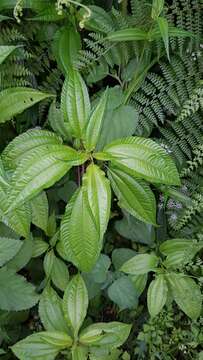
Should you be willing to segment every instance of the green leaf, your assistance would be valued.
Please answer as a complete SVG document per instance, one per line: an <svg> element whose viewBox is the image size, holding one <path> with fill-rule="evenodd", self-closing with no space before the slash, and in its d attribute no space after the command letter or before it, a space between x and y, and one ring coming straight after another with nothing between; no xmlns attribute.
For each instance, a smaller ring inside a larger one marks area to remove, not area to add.
<svg viewBox="0 0 203 360"><path fill-rule="evenodd" d="M113 42L117 42L141 40L147 40L148 38L148 33L141 29L137 28L126 28L128 29L119 30L109 34L107 37L108 40Z"/></svg>
<svg viewBox="0 0 203 360"><path fill-rule="evenodd" d="M175 185L180 185L180 181L178 173L175 165L173 161L163 148L152 140L139 137L129 137L123 139L117 140L112 143L108 145L104 148L104 153L110 155L110 161L113 157L113 163L119 168L136 177L142 178L148 181L156 183L161 183Z"/></svg>
<svg viewBox="0 0 203 360"><path fill-rule="evenodd" d="M105 11L102 7L93 5L88 5L88 7L91 11L91 16L85 20L84 25L85 29L87 29L96 32L98 31L103 33L107 33L112 30L114 26L114 22L109 12ZM85 9L81 8L78 15L79 15L79 19L82 20L86 11Z"/></svg>
<svg viewBox="0 0 203 360"><path fill-rule="evenodd" d="M32 223L34 224L41 229L46 233L47 229L48 221L48 214L49 210L48 205L48 200L45 192L44 191L40 193L35 197L31 200L31 205L32 219Z"/></svg>
<svg viewBox="0 0 203 360"><path fill-rule="evenodd" d="M63 308L66 320L67 320L68 324L71 328L74 335L74 338L76 338L80 328L85 318L87 313L88 303L88 295L86 287L84 282L81 276L78 274L79 275L75 275L69 283L64 294L63 303Z"/></svg>
<svg viewBox="0 0 203 360"><path fill-rule="evenodd" d="M81 76L79 72L75 70L70 70L69 74L64 83L62 92L61 107L64 116L65 122L68 122L72 132L73 136L80 139L83 137L83 132L88 120L90 113L90 103L88 91L84 81Z"/></svg>
<svg viewBox="0 0 203 360"><path fill-rule="evenodd" d="M123 171L111 166L108 171L108 176L111 181L111 184L116 195L119 201L118 205L140 220L149 223L156 224L156 203L154 195L149 186L143 181L137 179L127 174Z"/></svg>
<svg viewBox="0 0 203 360"><path fill-rule="evenodd" d="M167 298L168 288L166 280L164 275L158 275L155 280L152 281L148 289L147 295L147 299L148 309L151 316L154 317L159 314L166 302Z"/></svg>
<svg viewBox="0 0 203 360"><path fill-rule="evenodd" d="M75 347L77 348L72 348L71 355L72 353L72 360L87 360L88 352L88 348L87 348L80 346Z"/></svg>
<svg viewBox="0 0 203 360"><path fill-rule="evenodd" d="M175 301L182 311L193 320L195 320L200 316L202 305L202 298L200 289L193 279L190 278L190 277L180 273L169 273L166 278L170 288L172 292L173 297Z"/></svg>
<svg viewBox="0 0 203 360"><path fill-rule="evenodd" d="M55 259L55 257L54 250L52 249L48 252L47 252L44 258L43 265L44 270L47 278L50 279L51 277L52 270Z"/></svg>
<svg viewBox="0 0 203 360"><path fill-rule="evenodd" d="M158 17L157 21L158 23L159 29L164 43L168 59L170 60L169 49L169 34L168 23L167 19L162 17Z"/></svg>
<svg viewBox="0 0 203 360"><path fill-rule="evenodd" d="M68 123L64 121L63 115L61 109L56 107L56 104L54 100L50 106L48 116L48 120L50 125L54 131L54 132L58 134L65 140L70 140L71 138L71 130Z"/></svg>
<svg viewBox="0 0 203 360"><path fill-rule="evenodd" d="M41 9L38 10L40 10L37 15L31 18L28 18L25 20L34 21L53 22L60 21L66 18L67 16L65 12L61 13L63 14L58 14L56 8L55 4L44 2L46 6L45 9L43 6L41 11ZM33 0L35 1L37 0Z"/></svg>
<svg viewBox="0 0 203 360"><path fill-rule="evenodd" d="M49 244L41 239L42 238L34 238L33 245L33 249L32 256L33 258L38 257L48 250L49 246Z"/></svg>
<svg viewBox="0 0 203 360"><path fill-rule="evenodd" d="M60 68L63 72L65 76L73 66L74 62L77 58L78 53L81 48L81 43L80 36L76 29L69 25L67 26L61 27L56 33L54 37L53 47L53 51Z"/></svg>
<svg viewBox="0 0 203 360"><path fill-rule="evenodd" d="M138 275L132 275L130 276L131 280L132 281L138 296L140 296L144 290L146 286L148 278L147 274L140 274Z"/></svg>
<svg viewBox="0 0 203 360"><path fill-rule="evenodd" d="M112 253L112 262L115 268L115 270L119 271L119 270L124 263L136 255L136 252L134 250L126 248L120 248L118 249L114 249Z"/></svg>
<svg viewBox="0 0 203 360"><path fill-rule="evenodd" d="M19 164L27 155L32 153L35 149L41 146L48 145L58 145L62 144L62 139L58 136L52 132L45 130L35 129L31 129L21 134L13 139L7 146L4 150L2 154L2 158L5 169L10 170L15 170Z"/></svg>
<svg viewBox="0 0 203 360"><path fill-rule="evenodd" d="M111 322L109 323L97 323L89 326L84 330L81 332L79 340L81 344L83 344L89 346L96 346L107 347L111 349L116 348L122 345L127 339L130 333L131 329L131 325L118 322Z"/></svg>
<svg viewBox="0 0 203 360"><path fill-rule="evenodd" d="M0 266L2 266L11 259L15 256L20 249L23 243L24 242L14 239L0 237Z"/></svg>
<svg viewBox="0 0 203 360"><path fill-rule="evenodd" d="M12 119L12 117L21 113L28 108L41 101L45 99L50 97L54 97L56 95L41 92L37 90L31 88L19 87L9 88L2 91L1 90L0 97L0 112L1 116L0 119L0 123L3 123L7 121ZM8 103L8 99L9 97L9 101Z"/></svg>
<svg viewBox="0 0 203 360"><path fill-rule="evenodd" d="M112 285L108 288L108 295L111 300L116 304L118 305L121 311L125 309L132 309L137 307L138 303L138 298L137 293L131 279L126 276L122 276L122 277L114 281Z"/></svg>
<svg viewBox="0 0 203 360"><path fill-rule="evenodd" d="M157 19L163 10L164 6L164 0L153 0L152 7L152 9L151 16L153 20L157 20Z"/></svg>
<svg viewBox="0 0 203 360"><path fill-rule="evenodd" d="M26 265L27 265L30 260L32 256L33 250L33 241L32 236L29 236L29 237L22 241L22 245L20 249L14 257L6 264L7 268L15 270L16 272L21 270Z"/></svg>
<svg viewBox="0 0 203 360"><path fill-rule="evenodd" d="M51 286L47 286L44 290L40 298L39 307L39 312L40 318L45 329L49 331L57 331L68 332L68 327L65 320L63 311L62 300Z"/></svg>
<svg viewBox="0 0 203 360"><path fill-rule="evenodd" d="M8 201L10 204L9 210L15 209L25 202L31 199L40 193L44 189L50 187L67 173L71 166L82 164L87 159L87 155L80 153L69 147L64 145L44 145L37 148L27 155L19 165L13 175L11 183L12 189Z"/></svg>
<svg viewBox="0 0 203 360"><path fill-rule="evenodd" d="M72 340L67 334L60 332L40 332L31 335L24 339L20 341L13 346L11 348L14 354L21 360L54 360L58 353L62 350L66 348L71 346Z"/></svg>
<svg viewBox="0 0 203 360"><path fill-rule="evenodd" d="M106 107L108 94L108 88L104 93L95 109L93 111L91 115L85 131L85 146L88 151L92 151L96 146L101 132L102 124Z"/></svg>
<svg viewBox="0 0 203 360"><path fill-rule="evenodd" d="M2 64L7 57L15 50L20 46L4 45L0 45L0 64Z"/></svg>
<svg viewBox="0 0 203 360"><path fill-rule="evenodd" d="M98 283L102 283L106 281L108 270L111 264L110 258L107 255L101 254L99 258L91 272L87 274L89 279L91 279L92 282Z"/></svg>
<svg viewBox="0 0 203 360"><path fill-rule="evenodd" d="M152 254L140 254L135 256L122 265L122 266L120 270L128 274L135 275L141 274L145 274L156 269L158 262L158 257Z"/></svg>
<svg viewBox="0 0 203 360"><path fill-rule="evenodd" d="M51 273L51 280L53 281L54 285L58 287L60 290L64 291L66 288L69 281L69 274L67 265L60 259L59 258L55 256L53 265Z"/></svg>
<svg viewBox="0 0 203 360"><path fill-rule="evenodd" d="M0 287L1 291L0 302L0 309L10 311L18 311L28 309L32 307L37 303L39 298L34 289L33 285L27 282L24 277L15 273L14 270L8 269L4 267L0 269Z"/></svg>

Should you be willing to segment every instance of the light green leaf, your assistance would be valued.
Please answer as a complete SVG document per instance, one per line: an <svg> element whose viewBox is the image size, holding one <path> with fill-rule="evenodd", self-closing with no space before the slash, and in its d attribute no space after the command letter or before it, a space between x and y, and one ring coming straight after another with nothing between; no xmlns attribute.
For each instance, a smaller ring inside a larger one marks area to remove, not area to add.
<svg viewBox="0 0 203 360"><path fill-rule="evenodd" d="M50 125L54 131L55 133L59 134L62 138L66 140L70 140L71 138L71 131L70 127L68 123L64 121L63 115L61 109L56 107L56 104L54 100L50 106L48 116L48 120Z"/></svg>
<svg viewBox="0 0 203 360"><path fill-rule="evenodd" d="M168 288L166 280L164 275L158 275L155 280L152 281L148 289L147 295L147 299L148 309L151 316L154 317L159 314L166 302L167 298Z"/></svg>
<svg viewBox="0 0 203 360"><path fill-rule="evenodd" d="M41 101L45 99L50 97L54 97L56 95L41 92L37 90L30 88L19 87L9 88L2 91L1 90L0 97L0 123L3 123L9 120L16 115L20 114L21 113L28 108Z"/></svg>
<svg viewBox="0 0 203 360"><path fill-rule="evenodd" d="M19 271L28 264L32 256L33 250L33 240L31 234L30 236L22 241L22 245L20 249L14 257L6 264L7 268L17 271Z"/></svg>
<svg viewBox="0 0 203 360"><path fill-rule="evenodd" d="M136 252L134 250L127 248L117 248L119 249L114 249L112 253L112 262L114 266L116 271L120 271L119 270L124 263L136 255Z"/></svg>
<svg viewBox="0 0 203 360"><path fill-rule="evenodd" d="M93 111L88 122L87 127L85 131L85 144L87 151L91 151L96 147L101 131L103 119L106 107L108 95L108 89L107 89L102 96L99 102L96 107Z"/></svg>
<svg viewBox="0 0 203 360"><path fill-rule="evenodd" d="M38 257L48 250L49 246L49 244L40 238L34 238L33 243L33 249L32 256L33 258Z"/></svg>
<svg viewBox="0 0 203 360"><path fill-rule="evenodd" d="M53 265L51 273L51 280L53 281L54 285L58 287L60 290L64 291L66 288L69 281L69 274L67 265L60 259L59 258L55 256Z"/></svg>
<svg viewBox="0 0 203 360"><path fill-rule="evenodd" d="M82 164L87 159L87 155L80 153L69 147L64 145L44 145L37 148L27 155L19 165L13 175L11 183L11 187L12 189L8 201L10 204L9 210L15 209L25 202L31 199L40 193L44 189L50 187L67 173L71 166Z"/></svg>
<svg viewBox="0 0 203 360"><path fill-rule="evenodd" d="M157 21L158 23L159 29L164 43L168 59L170 60L169 49L169 36L168 23L167 19L162 17L158 17Z"/></svg>
<svg viewBox="0 0 203 360"><path fill-rule="evenodd" d="M109 34L107 37L108 40L114 42L130 41L141 40L147 40L148 38L148 33L141 29L137 28L126 28L128 29L119 30Z"/></svg>
<svg viewBox="0 0 203 360"><path fill-rule="evenodd" d="M48 200L45 192L44 191L40 193L37 196L32 199L30 203L31 203L32 221L33 225L34 224L41 229L46 233L47 229L48 221L48 215L49 211L48 204Z"/></svg>
<svg viewBox="0 0 203 360"><path fill-rule="evenodd" d="M78 274L79 275L75 275L69 283L64 294L63 303L63 308L66 320L67 320L68 324L71 328L75 338L76 338L79 330L85 318L87 313L88 303L88 296L87 289L83 280L81 276Z"/></svg>
<svg viewBox="0 0 203 360"><path fill-rule="evenodd" d="M43 292L40 298L39 307L39 315L45 329L49 331L57 331L68 332L68 327L65 320L63 311L62 300L51 286L47 286Z"/></svg>
<svg viewBox="0 0 203 360"><path fill-rule="evenodd" d="M58 353L62 350L66 348L71 346L72 340L69 336L64 333L60 332L40 332L31 335L24 339L20 341L13 346L11 348L14 354L21 360L54 360Z"/></svg>
<svg viewBox="0 0 203 360"><path fill-rule="evenodd" d="M153 20L157 20L157 19L163 10L164 6L164 0L153 0L152 7L152 9L151 16Z"/></svg>
<svg viewBox="0 0 203 360"><path fill-rule="evenodd" d="M108 347L112 349L121 346L127 339L130 333L131 329L131 325L118 322L112 322L108 323L97 323L89 326L84 330L81 332L79 340L81 344L83 344L89 346L97 346Z"/></svg>
<svg viewBox="0 0 203 360"><path fill-rule="evenodd" d="M195 320L200 316L202 305L202 297L201 292L199 287L194 280L190 278L190 277L180 273L169 273L166 278L170 288L172 292L173 297L175 301L183 312L193 320Z"/></svg>
<svg viewBox="0 0 203 360"><path fill-rule="evenodd" d="M16 49L20 46L4 45L0 45L0 64L2 64L7 57Z"/></svg>
<svg viewBox="0 0 203 360"><path fill-rule="evenodd" d="M44 270L47 278L50 279L51 277L53 267L55 259L55 257L54 250L52 249L48 252L47 252L44 258L43 265Z"/></svg>
<svg viewBox="0 0 203 360"><path fill-rule="evenodd" d="M15 170L19 164L27 155L32 153L35 149L41 146L48 145L58 145L62 144L62 139L58 136L52 132L45 130L35 129L31 129L21 134L13 139L7 146L4 150L2 154L2 158L4 166L6 170Z"/></svg>
<svg viewBox="0 0 203 360"><path fill-rule="evenodd" d="M112 285L108 288L108 295L111 300L116 304L118 305L121 311L125 309L132 309L137 307L138 303L138 295L132 282L131 279L126 276L122 276L122 277L114 281Z"/></svg>
<svg viewBox="0 0 203 360"><path fill-rule="evenodd" d="M140 254L135 256L122 265L120 271L122 271L128 274L134 275L145 274L151 271L155 271L156 268L158 263L158 257L152 254Z"/></svg>
<svg viewBox="0 0 203 360"><path fill-rule="evenodd" d="M60 27L60 28L56 33L54 37L53 47L53 51L61 70L63 71L64 75L68 75L67 74L72 67L77 58L78 53L81 48L81 45L80 36L76 29L69 25L68 26Z"/></svg>
<svg viewBox="0 0 203 360"><path fill-rule="evenodd" d="M132 275L130 276L131 280L132 281L136 291L139 297L141 295L144 290L146 286L148 277L147 274L140 274L138 275Z"/></svg>
<svg viewBox="0 0 203 360"><path fill-rule="evenodd" d="M80 346L75 347L77 348L72 348L71 355L72 353L72 360L87 360L88 352L88 348L87 348Z"/></svg>
<svg viewBox="0 0 203 360"><path fill-rule="evenodd" d="M24 277L15 273L14 270L8 269L4 267L0 269L0 287L1 291L0 302L0 309L10 311L18 311L28 309L32 307L37 303L39 298L34 289L33 285L27 282Z"/></svg>
<svg viewBox="0 0 203 360"><path fill-rule="evenodd" d="M127 174L123 171L111 166L108 171L108 176L111 181L111 184L116 195L119 201L118 205L140 220L149 223L156 224L156 203L154 195L149 186L143 181Z"/></svg>
<svg viewBox="0 0 203 360"><path fill-rule="evenodd" d="M73 136L80 139L83 137L83 131L87 123L90 113L90 103L88 91L84 81L81 76L79 72L75 70L71 70L66 80L65 80L62 92L61 107L64 117L65 121L69 123Z"/></svg>
<svg viewBox="0 0 203 360"><path fill-rule="evenodd" d="M23 242L19 240L13 239L8 238L0 237L0 266L2 266L16 255L16 254L20 249L23 243Z"/></svg>
<svg viewBox="0 0 203 360"><path fill-rule="evenodd" d="M163 148L152 140L139 137L130 137L118 140L108 145L104 149L104 153L110 155L110 161L113 157L113 163L120 169L122 169L133 176L145 179L145 180L156 183L161 183L175 185L180 185L180 181L178 173L175 165L173 161Z"/></svg>

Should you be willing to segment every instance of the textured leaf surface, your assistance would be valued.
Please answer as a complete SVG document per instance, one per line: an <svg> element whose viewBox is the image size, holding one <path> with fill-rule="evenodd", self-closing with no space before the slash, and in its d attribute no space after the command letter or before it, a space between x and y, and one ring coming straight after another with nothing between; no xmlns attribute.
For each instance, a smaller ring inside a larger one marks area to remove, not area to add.
<svg viewBox="0 0 203 360"><path fill-rule="evenodd" d="M26 280L23 276L17 274L12 270L4 267L0 269L0 307L2 310L13 311L18 311L28 309L35 305L39 298L35 291L34 286L29 283Z"/></svg>
<svg viewBox="0 0 203 360"><path fill-rule="evenodd" d="M150 271L154 271L154 270L157 266L158 262L158 258L155 255L151 254L140 254L135 256L122 265L120 271L122 271L129 274L135 275L148 273Z"/></svg>
<svg viewBox="0 0 203 360"><path fill-rule="evenodd" d="M2 64L7 57L17 48L18 48L18 46L6 45L1 45L0 48L0 64Z"/></svg>
<svg viewBox="0 0 203 360"><path fill-rule="evenodd" d="M108 173L108 177L110 178L113 189L119 201L119 206L124 209L137 218L142 221L149 223L156 224L156 203L154 195L151 190L149 186L143 181L137 179L127 174L123 171L115 167L110 167Z"/></svg>
<svg viewBox="0 0 203 360"><path fill-rule="evenodd" d="M71 130L68 123L64 121L64 118L61 109L56 107L56 104L54 100L50 106L48 116L48 120L50 125L54 131L55 133L59 134L62 138L66 140L70 140L71 138Z"/></svg>
<svg viewBox="0 0 203 360"><path fill-rule="evenodd" d="M142 178L151 182L158 183L162 183L174 185L179 185L180 183L179 176L177 170L173 161L163 148L162 148L152 140L139 137L130 137L118 140L108 145L104 148L104 152L108 154L113 158L113 162L120 168L136 177Z"/></svg>
<svg viewBox="0 0 203 360"><path fill-rule="evenodd" d="M31 205L32 219L32 223L34 224L41 229L46 233L47 232L48 220L48 211L49 213L48 204L48 200L45 192L43 191L31 200Z"/></svg>
<svg viewBox="0 0 203 360"><path fill-rule="evenodd" d="M2 266L8 261L13 258L20 249L23 243L24 242L15 239L11 239L3 237L0 237L0 266Z"/></svg>
<svg viewBox="0 0 203 360"><path fill-rule="evenodd" d="M64 291L69 281L69 274L67 265L60 259L59 258L55 256L51 274L51 278L55 286L57 286L60 290Z"/></svg>
<svg viewBox="0 0 203 360"><path fill-rule="evenodd" d="M79 274L74 276L68 285L64 294L63 303L63 307L66 319L73 332L74 336L77 336L79 330L85 318L87 313L88 303L88 296L87 289L83 280L81 276Z"/></svg>
<svg viewBox="0 0 203 360"><path fill-rule="evenodd" d="M21 360L54 360L57 354L63 349L72 345L72 340L69 336L64 333L58 332L38 332L40 333L33 334L24 339L20 341L12 347L12 350L17 357Z"/></svg>
<svg viewBox="0 0 203 360"><path fill-rule="evenodd" d="M109 34L106 38L110 41L119 42L123 41L142 40L147 40L148 38L148 33L138 28L126 28L128 29L119 30Z"/></svg>
<svg viewBox="0 0 203 360"><path fill-rule="evenodd" d="M148 309L151 316L154 317L159 314L166 302L167 298L168 287L164 275L158 275L155 280L152 281L148 289L147 298Z"/></svg>
<svg viewBox="0 0 203 360"><path fill-rule="evenodd" d="M11 88L4 90L0 93L0 123L4 123L4 122L9 120L14 116L21 113L28 108L41 101L49 97L54 97L54 95L41 92L40 91L29 88L18 87L16 88Z"/></svg>

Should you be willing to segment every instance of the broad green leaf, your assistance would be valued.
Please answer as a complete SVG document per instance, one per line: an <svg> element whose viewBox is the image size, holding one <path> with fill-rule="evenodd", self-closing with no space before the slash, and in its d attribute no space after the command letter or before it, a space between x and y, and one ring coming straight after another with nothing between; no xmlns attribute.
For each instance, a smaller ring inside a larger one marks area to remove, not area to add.
<svg viewBox="0 0 203 360"><path fill-rule="evenodd" d="M49 246L49 244L45 241L40 238L34 238L33 243L33 249L32 256L33 258L38 257L48 250Z"/></svg>
<svg viewBox="0 0 203 360"><path fill-rule="evenodd" d="M0 237L0 266L2 266L16 255L20 249L23 243L23 242L19 240L2 237Z"/></svg>
<svg viewBox="0 0 203 360"><path fill-rule="evenodd" d="M44 145L37 148L27 155L24 159L18 166L12 177L11 185L12 189L8 201L10 204L9 210L15 209L25 202L31 199L40 193L44 189L50 187L67 173L70 168L74 165L78 165L84 163L87 158L87 154L80 153L69 147L64 145Z"/></svg>
<svg viewBox="0 0 203 360"><path fill-rule="evenodd" d="M54 97L56 95L41 92L32 88L20 87L9 88L4 90L0 92L0 123L3 123L7 121L12 119L12 117L21 113L28 108L41 101L45 99L50 97Z"/></svg>
<svg viewBox="0 0 203 360"><path fill-rule="evenodd" d="M13 346L11 348L14 354L21 360L54 360L58 353L62 350L72 345L72 340L67 334L60 332L40 332L31 335L24 339L20 341Z"/></svg>
<svg viewBox="0 0 203 360"><path fill-rule="evenodd" d="M85 318L87 313L88 303L88 295L86 287L84 282L81 276L78 274L79 275L75 275L69 283L64 294L63 303L63 308L66 320L67 320L68 324L71 328L75 338L76 338L80 328Z"/></svg>
<svg viewBox="0 0 203 360"><path fill-rule="evenodd" d="M110 258L107 255L101 254L99 258L91 272L87 274L88 275L88 279L95 283L104 283L107 277L108 270L111 264ZM86 275L85 273L83 274ZM85 278L86 280L86 277Z"/></svg>
<svg viewBox="0 0 203 360"><path fill-rule="evenodd" d="M145 274L151 271L155 271L156 268L158 263L158 257L152 254L140 254L135 256L122 265L122 266L120 269L120 271L122 271L128 274L134 275Z"/></svg>
<svg viewBox="0 0 203 360"><path fill-rule="evenodd" d="M73 66L75 60L76 61L78 53L81 48L81 45L80 36L76 29L73 28L73 26L67 25L65 26L60 28L56 33L54 37L53 47L53 51L55 56L57 60L57 62L64 74L66 76L69 71Z"/></svg>
<svg viewBox="0 0 203 360"><path fill-rule="evenodd" d="M182 311L193 320L195 320L200 316L202 305L202 299L201 292L199 287L193 279L188 276L185 275L180 273L169 273L166 278L170 288L172 292L173 297L175 301Z"/></svg>
<svg viewBox="0 0 203 360"><path fill-rule="evenodd" d="M117 248L119 249L114 249L112 253L112 262L114 266L116 271L120 271L119 270L124 263L136 255L136 252L134 250L126 248Z"/></svg>
<svg viewBox="0 0 203 360"><path fill-rule="evenodd" d="M157 21L158 23L159 29L164 43L168 59L170 60L169 51L169 36L168 23L167 19L162 17L158 17Z"/></svg>
<svg viewBox="0 0 203 360"><path fill-rule="evenodd" d="M108 288L108 295L109 297L114 303L118 305L121 311L125 309L132 309L137 307L138 303L138 295L132 282L131 279L126 276L122 276L122 277L114 281L112 285Z"/></svg>
<svg viewBox="0 0 203 360"><path fill-rule="evenodd" d="M71 138L71 130L68 123L64 121L63 115L61 109L56 107L56 104L54 100L50 106L48 116L48 120L50 125L54 131L54 132L58 134L65 140L70 140Z"/></svg>
<svg viewBox="0 0 203 360"><path fill-rule="evenodd" d="M131 325L118 322L112 322L108 323L97 323L89 326L81 332L79 339L80 343L89 346L97 346L108 347L112 349L121 346L127 339L130 333L131 329Z"/></svg>
<svg viewBox="0 0 203 360"><path fill-rule="evenodd" d="M137 28L126 28L128 29L119 30L109 34L107 37L108 40L114 42L130 41L141 40L147 40L148 38L148 33L141 29Z"/></svg>
<svg viewBox="0 0 203 360"><path fill-rule="evenodd" d="M87 127L85 131L85 144L86 148L88 151L92 151L96 146L101 132L102 124L105 111L107 102L108 90L108 88L104 93L95 109L93 111L88 122Z"/></svg>
<svg viewBox="0 0 203 360"><path fill-rule="evenodd" d="M108 176L111 182L114 192L119 200L118 205L140 220L149 223L156 224L156 203L154 195L149 186L143 181L132 176L127 174L123 171L111 166L108 171Z"/></svg>
<svg viewBox="0 0 203 360"><path fill-rule="evenodd" d="M140 274L138 275L132 275L130 276L131 280L132 281L136 291L139 297L141 295L144 290L146 286L148 277L147 274Z"/></svg>
<svg viewBox="0 0 203 360"><path fill-rule="evenodd" d="M39 307L39 312L40 318L44 327L47 331L57 331L68 332L68 327L65 320L63 311L62 300L53 288L49 286L47 286L44 290L40 298Z"/></svg>
<svg viewBox="0 0 203 360"><path fill-rule="evenodd" d="M31 129L21 134L13 139L7 146L4 150L2 154L2 158L5 169L10 170L15 170L19 163L29 154L33 152L37 148L41 146L48 145L58 145L62 144L62 139L58 136L52 132L45 130L35 129Z"/></svg>
<svg viewBox="0 0 203 360"><path fill-rule="evenodd" d="M48 211L49 213L48 204L48 200L45 192L44 191L40 193L37 196L32 199L30 203L31 203L32 221L33 225L34 224L41 229L46 233L47 229L48 221Z"/></svg>
<svg viewBox="0 0 203 360"><path fill-rule="evenodd" d="M130 137L118 140L108 145L104 149L104 153L110 155L110 161L113 157L112 163L116 165L120 169L122 169L133 176L141 178L151 182L168 184L175 185L180 185L180 181L178 173L175 165L173 161L163 148L152 140L139 137Z"/></svg>
<svg viewBox="0 0 203 360"><path fill-rule="evenodd" d="M148 309L151 316L154 317L159 314L166 302L167 298L168 288L166 280L164 275L158 275L155 280L152 281L148 289L147 295L147 299Z"/></svg>
<svg viewBox="0 0 203 360"><path fill-rule="evenodd" d="M83 132L88 120L90 113L90 103L88 91L84 81L81 76L79 72L75 70L70 70L68 76L64 83L62 92L61 107L64 117L65 121L69 124L73 136L80 139L83 137Z"/></svg>
<svg viewBox="0 0 203 360"><path fill-rule="evenodd" d="M83 346L77 346L76 348L72 348L71 352L72 356L72 360L87 360L88 352L88 348L86 348Z"/></svg>
<svg viewBox="0 0 203 360"><path fill-rule="evenodd" d="M2 64L7 57L15 50L20 46L6 45L0 45L0 64Z"/></svg>
<svg viewBox="0 0 203 360"><path fill-rule="evenodd" d="M39 298L35 291L35 290L32 284L28 283L24 277L15 273L14 270L8 269L4 267L0 269L0 309L10 311L18 311L28 309L34 306L38 302Z"/></svg>
<svg viewBox="0 0 203 360"><path fill-rule="evenodd" d="M164 6L164 0L153 0L152 7L152 9L151 16L153 20L157 20L157 19L163 10Z"/></svg>
<svg viewBox="0 0 203 360"><path fill-rule="evenodd" d="M55 286L57 286L60 290L64 291L66 288L69 281L69 274L67 265L60 259L59 258L55 256L51 274L51 279Z"/></svg>
<svg viewBox="0 0 203 360"><path fill-rule="evenodd" d="M22 245L20 249L14 257L6 264L7 268L17 271L19 271L28 264L32 256L33 250L33 241L32 236L30 236L23 240Z"/></svg>

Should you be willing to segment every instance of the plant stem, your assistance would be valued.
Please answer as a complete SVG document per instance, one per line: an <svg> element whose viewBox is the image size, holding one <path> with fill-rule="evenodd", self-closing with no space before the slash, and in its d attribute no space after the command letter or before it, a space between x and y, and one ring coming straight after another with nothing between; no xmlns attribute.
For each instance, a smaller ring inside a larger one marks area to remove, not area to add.
<svg viewBox="0 0 203 360"><path fill-rule="evenodd" d="M128 0L122 0L121 7L121 11L124 16L127 15Z"/></svg>

